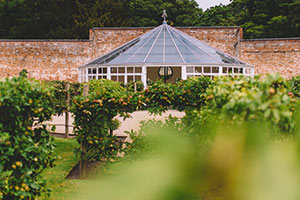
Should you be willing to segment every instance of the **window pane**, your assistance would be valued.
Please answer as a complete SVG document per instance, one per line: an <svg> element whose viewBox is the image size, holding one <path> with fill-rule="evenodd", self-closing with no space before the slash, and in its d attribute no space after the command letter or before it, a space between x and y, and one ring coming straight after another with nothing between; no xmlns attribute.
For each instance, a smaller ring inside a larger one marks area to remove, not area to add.
<svg viewBox="0 0 300 200"><path fill-rule="evenodd" d="M92 74L92 69L90 68L88 68L88 74Z"/></svg>
<svg viewBox="0 0 300 200"><path fill-rule="evenodd" d="M117 73L117 67L112 67L111 69L111 73Z"/></svg>
<svg viewBox="0 0 300 200"><path fill-rule="evenodd" d="M195 67L195 72L198 73L202 73L202 67Z"/></svg>
<svg viewBox="0 0 300 200"><path fill-rule="evenodd" d="M238 68L234 68L234 73L238 73L239 68L238 70Z"/></svg>
<svg viewBox="0 0 300 200"><path fill-rule="evenodd" d="M223 73L226 73L224 74L228 73L228 68L227 67L223 67Z"/></svg>
<svg viewBox="0 0 300 200"><path fill-rule="evenodd" d="M229 73L232 73L232 67L229 67L228 70Z"/></svg>
<svg viewBox="0 0 300 200"><path fill-rule="evenodd" d="M124 76L119 76L118 79L119 82L124 83L125 81L125 80Z"/></svg>
<svg viewBox="0 0 300 200"><path fill-rule="evenodd" d="M102 74L102 68L98 68L98 74Z"/></svg>
<svg viewBox="0 0 300 200"><path fill-rule="evenodd" d="M242 74L243 74L243 68L239 68L239 73Z"/></svg>
<svg viewBox="0 0 300 200"><path fill-rule="evenodd" d="M135 81L133 79L133 76L127 76L127 83Z"/></svg>
<svg viewBox="0 0 300 200"><path fill-rule="evenodd" d="M135 76L135 81L141 81L141 76Z"/></svg>
<svg viewBox="0 0 300 200"><path fill-rule="evenodd" d="M97 74L97 68L93 68L92 72L94 73L92 74Z"/></svg>
<svg viewBox="0 0 300 200"><path fill-rule="evenodd" d="M204 67L204 73L211 73L211 67Z"/></svg>
<svg viewBox="0 0 300 200"><path fill-rule="evenodd" d="M106 74L107 72L107 68L103 68L103 74Z"/></svg>
<svg viewBox="0 0 300 200"><path fill-rule="evenodd" d="M186 67L186 73L193 73L194 71L193 72L193 67Z"/></svg>
<svg viewBox="0 0 300 200"><path fill-rule="evenodd" d="M142 67L135 67L135 73L142 73Z"/></svg>
<svg viewBox="0 0 300 200"><path fill-rule="evenodd" d="M246 68L245 71L246 74L250 74L250 69L248 68Z"/></svg>
<svg viewBox="0 0 300 200"><path fill-rule="evenodd" d="M107 79L107 76L103 76L103 79Z"/></svg>
<svg viewBox="0 0 300 200"><path fill-rule="evenodd" d="M127 67L127 73L133 73L133 67Z"/></svg>
<svg viewBox="0 0 300 200"><path fill-rule="evenodd" d="M212 67L212 73L219 73L219 67Z"/></svg>
<svg viewBox="0 0 300 200"><path fill-rule="evenodd" d="M111 80L116 81L117 81L117 76L111 76Z"/></svg>
<svg viewBox="0 0 300 200"><path fill-rule="evenodd" d="M98 76L97 79L102 79L102 76Z"/></svg>
<svg viewBox="0 0 300 200"><path fill-rule="evenodd" d="M118 73L125 73L125 67L119 67L119 69Z"/></svg>

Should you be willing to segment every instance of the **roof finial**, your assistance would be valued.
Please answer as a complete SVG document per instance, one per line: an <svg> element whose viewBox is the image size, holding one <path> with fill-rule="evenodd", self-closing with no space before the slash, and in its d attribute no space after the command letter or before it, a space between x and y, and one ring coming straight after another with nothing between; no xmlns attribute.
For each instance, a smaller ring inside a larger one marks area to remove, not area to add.
<svg viewBox="0 0 300 200"><path fill-rule="evenodd" d="M164 19L163 24L167 24L166 18L168 17L168 16L165 9L163 11L162 18Z"/></svg>

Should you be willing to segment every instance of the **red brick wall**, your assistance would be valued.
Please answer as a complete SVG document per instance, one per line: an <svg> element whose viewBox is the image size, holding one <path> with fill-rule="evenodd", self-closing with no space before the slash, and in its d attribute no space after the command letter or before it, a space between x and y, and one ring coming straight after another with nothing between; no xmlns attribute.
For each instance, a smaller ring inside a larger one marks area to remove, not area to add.
<svg viewBox="0 0 300 200"><path fill-rule="evenodd" d="M77 81L77 67L87 63L91 60L106 53L123 44L151 30L153 28L95 28L90 31L90 40L81 41L69 40L39 40L26 40L22 41L12 40L0 40L0 78L8 76L16 75L23 69L27 69L29 76L40 79L55 80L53 79ZM179 27L178 29L212 46L228 53L234 56L238 56L243 60L255 66L257 73L265 74L271 72L278 72L287 77L299 75L300 69L300 55L299 51L300 47L300 39L282 40L249 40L241 41L242 37L242 29L235 27Z"/></svg>
<svg viewBox="0 0 300 200"><path fill-rule="evenodd" d="M38 79L49 80L66 80L77 81L77 67L88 62L92 58L90 54L92 50L90 42L86 41L79 42L71 41L0 41L0 78L17 75L22 69L27 69L30 77L34 77Z"/></svg>
<svg viewBox="0 0 300 200"><path fill-rule="evenodd" d="M215 48L219 49L233 56L238 56L238 49L239 41L242 36L241 35L241 29L236 27L193 27L189 28L180 28L178 29L210 45Z"/></svg>
<svg viewBox="0 0 300 200"><path fill-rule="evenodd" d="M255 74L266 74L271 73L278 72L282 75L289 78L293 76L300 75L300 38L296 39L285 39L263 40L246 40L241 42L241 59L255 66Z"/></svg>
<svg viewBox="0 0 300 200"><path fill-rule="evenodd" d="M151 30L153 28L95 28L91 30L90 31L90 40L92 41L94 49L95 54L94 55L95 58L109 52L118 47L138 37Z"/></svg>
<svg viewBox="0 0 300 200"><path fill-rule="evenodd" d="M230 54L235 56L237 53L235 46L239 40L239 36L238 34L240 29L236 27L183 27L178 27L178 29L214 47L224 51ZM102 55L123 44L130 41L143 34L151 30L153 28L124 28L126 29L118 28L96 28L90 31L90 38L93 42L95 46L96 55Z"/></svg>

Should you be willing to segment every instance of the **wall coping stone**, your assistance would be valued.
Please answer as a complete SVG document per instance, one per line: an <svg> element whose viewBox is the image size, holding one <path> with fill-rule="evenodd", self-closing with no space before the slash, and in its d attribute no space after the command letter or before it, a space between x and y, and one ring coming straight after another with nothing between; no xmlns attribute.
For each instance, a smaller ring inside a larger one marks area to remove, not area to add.
<svg viewBox="0 0 300 200"><path fill-rule="evenodd" d="M295 40L300 40L300 37L293 37L289 38L266 38L250 39L246 39L240 40L243 42L248 42L263 41L280 41Z"/></svg>
<svg viewBox="0 0 300 200"><path fill-rule="evenodd" d="M236 29L241 27L235 26L187 26L183 27L181 26L179 27L175 27L173 28L184 29L200 29L198 28L205 29ZM92 30L116 30L121 29L119 30L125 29L129 30L136 29L152 29L157 27L93 27Z"/></svg>

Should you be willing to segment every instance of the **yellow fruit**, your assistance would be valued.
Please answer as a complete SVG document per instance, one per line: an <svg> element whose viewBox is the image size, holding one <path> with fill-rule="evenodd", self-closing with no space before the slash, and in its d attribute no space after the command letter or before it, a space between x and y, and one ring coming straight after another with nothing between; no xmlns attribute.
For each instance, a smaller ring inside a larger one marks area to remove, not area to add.
<svg viewBox="0 0 300 200"><path fill-rule="evenodd" d="M11 167L14 169L16 169L16 165L13 164Z"/></svg>
<svg viewBox="0 0 300 200"><path fill-rule="evenodd" d="M23 164L19 161L17 161L16 164L16 166L21 166Z"/></svg>
<svg viewBox="0 0 300 200"><path fill-rule="evenodd" d="M17 191L21 189L17 186L15 186L15 188Z"/></svg>
<svg viewBox="0 0 300 200"><path fill-rule="evenodd" d="M271 87L269 90L270 95L271 94L273 94L277 91L275 89Z"/></svg>

